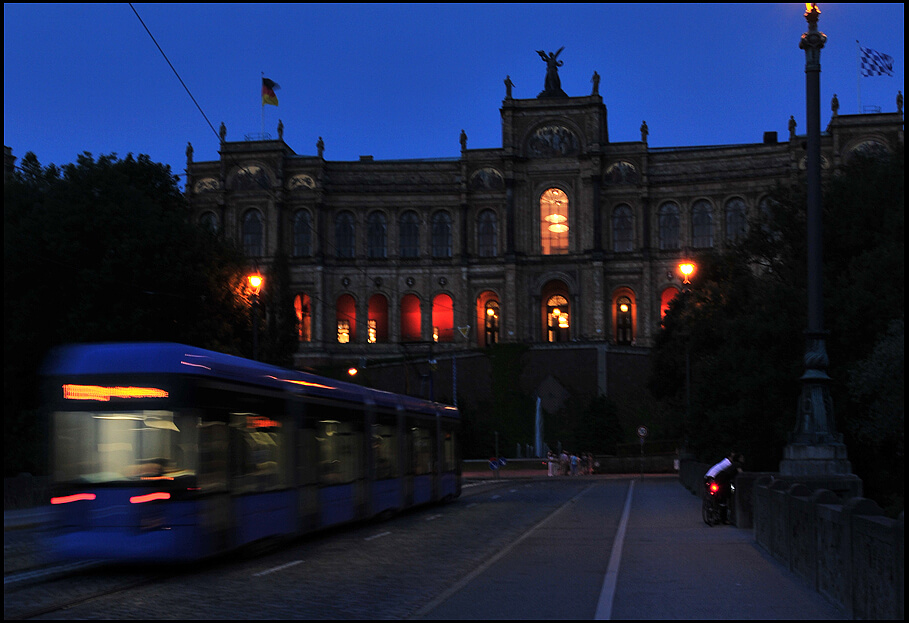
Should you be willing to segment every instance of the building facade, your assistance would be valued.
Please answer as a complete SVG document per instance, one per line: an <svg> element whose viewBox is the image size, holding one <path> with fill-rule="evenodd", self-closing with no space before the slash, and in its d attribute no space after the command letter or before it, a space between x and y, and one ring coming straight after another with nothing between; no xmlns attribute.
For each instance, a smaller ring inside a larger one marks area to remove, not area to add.
<svg viewBox="0 0 909 623"><path fill-rule="evenodd" d="M499 343L522 343L538 350L578 348L645 356L659 331L662 314L683 285L678 265L703 250L723 247L745 232L777 186L796 183L805 161L805 137L797 134L792 120L786 141L768 131L760 143L695 147L649 148L645 122L638 142L609 142L607 110L595 86L592 95L576 97L545 92L535 99L513 99L509 88L501 106L502 146L469 150L463 131L459 158L336 162L324 160L321 137L315 155L298 155L283 140L283 125L276 140L227 141L223 124L219 161L194 162L188 148L186 192L195 217L223 235L241 243L250 260L264 270L280 251L288 256L297 318L297 366L390 361L415 351L449 359ZM893 114L834 115L822 139L823 171L829 175L858 151L881 150L892 153L903 150L902 107ZM597 365L595 385L605 394L607 367ZM549 379L544 370L534 384Z"/></svg>

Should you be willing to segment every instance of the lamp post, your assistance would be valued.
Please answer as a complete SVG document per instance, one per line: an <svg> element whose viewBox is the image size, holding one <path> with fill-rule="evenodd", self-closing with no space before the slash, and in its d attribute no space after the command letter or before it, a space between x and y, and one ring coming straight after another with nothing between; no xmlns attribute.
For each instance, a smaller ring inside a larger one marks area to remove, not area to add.
<svg viewBox="0 0 909 623"><path fill-rule="evenodd" d="M253 345L253 359L258 361L258 296L264 280L261 275L257 273L248 276L248 282L251 293L251 316Z"/></svg>
<svg viewBox="0 0 909 623"><path fill-rule="evenodd" d="M691 331L690 326L685 328L683 336L685 339L685 372L686 404L684 425L683 450L687 456L688 450L688 430L690 421L691 393L690 354ZM697 265L690 261L683 261L678 265L679 271L683 276L683 294L687 295L690 291L690 278L696 270Z"/></svg>
<svg viewBox="0 0 909 623"><path fill-rule="evenodd" d="M827 38L818 28L819 10L816 4L806 3L805 17L809 30L801 35L799 47L805 51L807 147L806 153L807 215L807 266L808 322L804 360L805 371L801 378L802 387L797 410L797 422L795 430L791 433L780 464L780 472L787 476L812 477L822 480L826 477L848 475L851 470L842 436L836 433L832 401L828 385L831 379L826 372L829 362L826 350L826 333L823 328L821 170L820 135L820 55ZM859 493L862 484L858 481Z"/></svg>

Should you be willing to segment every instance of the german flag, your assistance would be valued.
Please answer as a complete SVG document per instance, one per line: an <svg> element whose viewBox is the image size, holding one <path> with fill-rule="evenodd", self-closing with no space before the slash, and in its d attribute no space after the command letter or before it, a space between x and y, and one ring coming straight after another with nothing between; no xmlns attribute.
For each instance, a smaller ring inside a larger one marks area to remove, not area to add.
<svg viewBox="0 0 909 623"><path fill-rule="evenodd" d="M275 90L281 88L278 84L268 78L262 77L262 100L263 106L267 104L270 105L278 106L278 100L275 93Z"/></svg>

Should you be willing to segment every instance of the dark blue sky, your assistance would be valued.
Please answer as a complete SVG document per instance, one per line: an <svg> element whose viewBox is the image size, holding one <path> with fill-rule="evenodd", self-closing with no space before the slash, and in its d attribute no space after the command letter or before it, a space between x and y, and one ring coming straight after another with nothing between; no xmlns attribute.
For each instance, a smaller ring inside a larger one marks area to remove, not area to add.
<svg viewBox="0 0 909 623"><path fill-rule="evenodd" d="M599 90L608 109L609 137L612 142L639 141L641 120L647 120L651 147L666 147L760 142L766 130L786 138L789 115L805 130L804 52L797 47L806 26L803 4L722 4L421 4L411 5L133 4L204 113L193 102L129 4L4 4L4 142L18 158L33 150L43 164L73 162L79 153L143 153L183 174L187 141L193 142L196 161L217 160L217 126L225 121L230 141L265 130L275 136L279 118L285 125L284 139L296 153L314 155L321 135L328 160L355 160L367 154L379 159L457 157L461 128L468 134L468 149L501 147L500 105L505 94L504 78L512 78L514 98L534 98L543 88L546 66L535 50L555 51L564 45L560 75L563 89L571 96L589 95L594 70L601 76ZM894 112L897 90L903 90L904 4L821 4L820 30L829 37L821 59L822 126L830 120L830 99L837 92L841 114L857 113L860 104ZM857 42L894 57L894 76L859 78ZM279 107L261 106L261 72L279 84Z"/></svg>

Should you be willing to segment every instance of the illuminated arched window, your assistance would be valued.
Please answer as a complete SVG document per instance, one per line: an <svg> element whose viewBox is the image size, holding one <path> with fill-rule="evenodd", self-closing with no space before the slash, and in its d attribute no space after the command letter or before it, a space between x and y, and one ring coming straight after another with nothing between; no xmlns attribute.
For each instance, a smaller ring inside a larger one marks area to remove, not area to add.
<svg viewBox="0 0 909 623"><path fill-rule="evenodd" d="M312 338L311 331L312 315L310 296L305 294L297 294L294 299L294 303L297 326L297 335L298 341L305 342L310 342Z"/></svg>
<svg viewBox="0 0 909 623"><path fill-rule="evenodd" d="M388 303L385 296L381 294L374 294L369 298L368 307L367 343L383 343L388 341Z"/></svg>
<svg viewBox="0 0 909 623"><path fill-rule="evenodd" d="M543 255L568 254L569 217L569 201L567 195L558 188L549 188L540 196L540 215L541 251Z"/></svg>
<svg viewBox="0 0 909 623"><path fill-rule="evenodd" d="M453 309L452 298L446 294L439 294L433 299L432 312L433 338L434 342L450 342L454 340Z"/></svg>
<svg viewBox="0 0 909 623"><path fill-rule="evenodd" d="M617 299L615 312L616 322L616 344L631 344L634 340L633 307L631 299L626 296L622 296Z"/></svg>
<svg viewBox="0 0 909 623"><path fill-rule="evenodd" d="M488 346L498 343L499 337L499 323L500 321L498 300L490 300L485 304L484 315L484 329L485 345Z"/></svg>
<svg viewBox="0 0 909 623"><path fill-rule="evenodd" d="M421 308L419 298L413 294L406 294L401 301L401 337L402 341L417 341L421 340Z"/></svg>
<svg viewBox="0 0 909 623"><path fill-rule="evenodd" d="M258 257L263 255L263 223L261 215L258 210L250 210L243 216L242 227L243 248L245 254L249 257Z"/></svg>
<svg viewBox="0 0 909 623"><path fill-rule="evenodd" d="M348 294L344 294L338 298L336 308L337 332L337 339L339 343L350 343L354 341L356 334L356 308L354 298Z"/></svg>
<svg viewBox="0 0 909 623"><path fill-rule="evenodd" d="M570 340L570 307L567 299L563 296L559 295L549 297L546 304L547 318L547 342L565 342Z"/></svg>
<svg viewBox="0 0 909 623"><path fill-rule="evenodd" d="M673 287L668 287L661 293L661 310L660 317L662 321L668 312L670 303L679 294L679 290Z"/></svg>

